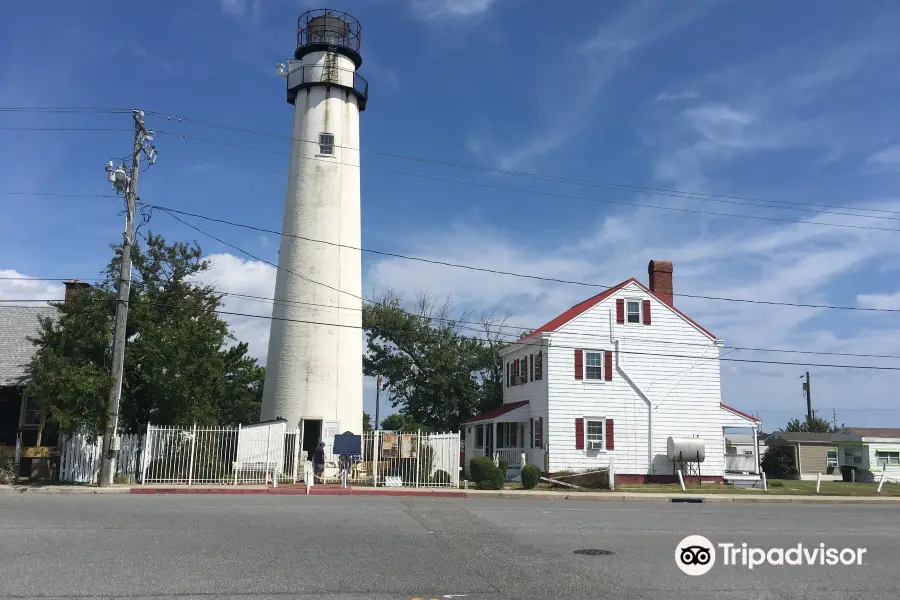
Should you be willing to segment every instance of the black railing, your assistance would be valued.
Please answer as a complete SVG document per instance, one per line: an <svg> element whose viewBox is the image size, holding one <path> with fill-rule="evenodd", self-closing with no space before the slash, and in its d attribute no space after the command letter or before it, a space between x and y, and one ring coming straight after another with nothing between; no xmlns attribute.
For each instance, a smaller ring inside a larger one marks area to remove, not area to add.
<svg viewBox="0 0 900 600"><path fill-rule="evenodd" d="M299 88L313 84L329 84L351 89L355 92L359 99L360 110L364 110L368 95L368 83L366 79L357 73L354 69L325 65L296 65L288 72L287 81L287 88L290 97L293 89L294 96Z"/></svg>
<svg viewBox="0 0 900 600"><path fill-rule="evenodd" d="M298 27L297 44L298 48L314 45L325 44L349 49L355 53L359 53L361 42L361 26L358 20L345 12L326 9L315 9L302 14L298 20Z"/></svg>

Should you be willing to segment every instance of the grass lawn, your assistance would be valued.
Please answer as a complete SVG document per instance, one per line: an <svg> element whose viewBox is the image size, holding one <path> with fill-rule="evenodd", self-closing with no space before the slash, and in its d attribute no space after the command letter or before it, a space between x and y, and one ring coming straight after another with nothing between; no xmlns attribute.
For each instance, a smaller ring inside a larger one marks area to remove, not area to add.
<svg viewBox="0 0 900 600"><path fill-rule="evenodd" d="M686 493L721 494L796 495L816 495L816 481L784 480L769 480L768 493L758 489L737 488L727 485L709 484L701 486L695 484L686 486ZM877 484L823 481L820 487L820 495L835 496L876 496ZM641 485L616 485L616 491L633 492L682 493L679 484L645 484ZM900 485L886 482L882 488L880 496L900 496Z"/></svg>

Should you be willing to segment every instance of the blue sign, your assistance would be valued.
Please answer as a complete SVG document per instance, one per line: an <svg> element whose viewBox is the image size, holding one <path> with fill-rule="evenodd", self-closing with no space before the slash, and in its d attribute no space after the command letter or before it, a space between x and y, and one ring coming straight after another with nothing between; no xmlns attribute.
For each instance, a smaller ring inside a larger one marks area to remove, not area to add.
<svg viewBox="0 0 900 600"><path fill-rule="evenodd" d="M361 436L353 434L348 431L342 434L336 435L334 439L333 454L341 456L356 456L361 455Z"/></svg>

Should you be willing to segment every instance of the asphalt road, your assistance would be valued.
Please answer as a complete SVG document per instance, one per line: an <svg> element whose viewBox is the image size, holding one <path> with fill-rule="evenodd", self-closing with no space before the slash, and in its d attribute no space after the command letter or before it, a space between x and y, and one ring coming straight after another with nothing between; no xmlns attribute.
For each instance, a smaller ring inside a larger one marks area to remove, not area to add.
<svg viewBox="0 0 900 600"><path fill-rule="evenodd" d="M722 505L516 500L414 499L377 497L257 496L0 495L0 598L239 598L243 600L301 598L329 600L439 598L455 595L470 600L509 598L627 598L712 600L763 599L895 599L900 597L900 507L872 505ZM769 548L797 546L866 547L862 566L764 566L755 568L722 566L720 557L710 572L694 578L679 571L674 560L676 545L688 534L703 534L715 543L726 542ZM574 550L591 548L612 551L606 556L575 555Z"/></svg>

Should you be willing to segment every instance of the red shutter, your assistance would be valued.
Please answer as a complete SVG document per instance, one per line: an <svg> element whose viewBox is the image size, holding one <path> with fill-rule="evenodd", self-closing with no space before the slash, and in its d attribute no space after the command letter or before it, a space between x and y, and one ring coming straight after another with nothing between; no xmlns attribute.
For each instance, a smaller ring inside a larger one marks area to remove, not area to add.
<svg viewBox="0 0 900 600"><path fill-rule="evenodd" d="M541 350L538 354L538 355L539 377L537 378L542 380L543 376L543 355Z"/></svg>
<svg viewBox="0 0 900 600"><path fill-rule="evenodd" d="M651 305L650 300L643 300L643 325L651 325Z"/></svg>
<svg viewBox="0 0 900 600"><path fill-rule="evenodd" d="M534 380L534 354L530 354L529 356L530 372L530 381L533 382Z"/></svg>
<svg viewBox="0 0 900 600"><path fill-rule="evenodd" d="M584 418L575 418L575 443L576 449L580 450L584 449Z"/></svg>
<svg viewBox="0 0 900 600"><path fill-rule="evenodd" d="M613 355L612 351L604 351L604 379L607 381L611 381L613 372Z"/></svg>
<svg viewBox="0 0 900 600"><path fill-rule="evenodd" d="M606 419L606 450L614 450L614 424L613 419Z"/></svg>
<svg viewBox="0 0 900 600"><path fill-rule="evenodd" d="M575 374L574 372L575 379L583 379L583 351L579 349L574 351L575 369Z"/></svg>
<svg viewBox="0 0 900 600"><path fill-rule="evenodd" d="M616 299L616 322L619 324L624 324L625 320L625 312L624 299Z"/></svg>
<svg viewBox="0 0 900 600"><path fill-rule="evenodd" d="M506 387L508 388L510 384L510 364L507 360L506 365Z"/></svg>
<svg viewBox="0 0 900 600"><path fill-rule="evenodd" d="M530 432L529 436L530 442L530 447L534 449L534 419L530 417Z"/></svg>
<svg viewBox="0 0 900 600"><path fill-rule="evenodd" d="M538 422L539 442L539 446L542 450L544 447L544 439L543 418L539 417Z"/></svg>

